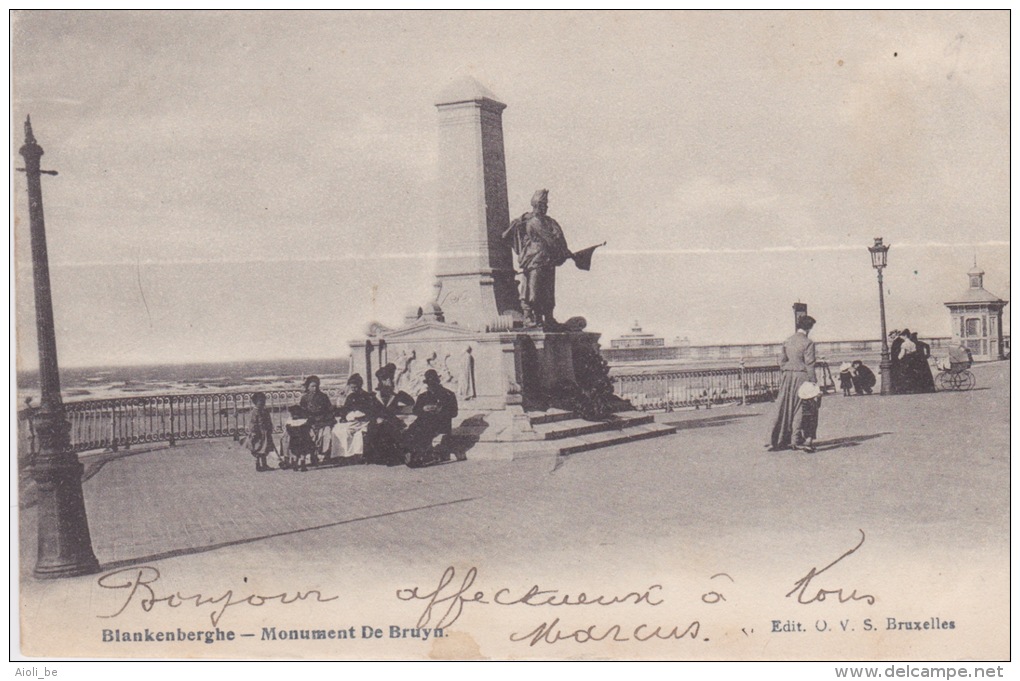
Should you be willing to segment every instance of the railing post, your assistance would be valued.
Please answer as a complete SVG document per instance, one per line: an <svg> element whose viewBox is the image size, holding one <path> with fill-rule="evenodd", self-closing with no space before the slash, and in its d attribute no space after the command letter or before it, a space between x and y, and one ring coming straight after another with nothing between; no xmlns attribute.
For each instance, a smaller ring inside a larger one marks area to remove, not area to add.
<svg viewBox="0 0 1020 681"><path fill-rule="evenodd" d="M175 428L174 396L172 394L169 398L169 446L173 447L176 445Z"/></svg>
<svg viewBox="0 0 1020 681"><path fill-rule="evenodd" d="M740 405L746 405L746 374L745 359L742 357L739 364L740 370Z"/></svg>
<svg viewBox="0 0 1020 681"><path fill-rule="evenodd" d="M234 414L234 426L233 441L238 442L240 438L239 419L239 405L237 396L233 396L228 398L232 403Z"/></svg>
<svg viewBox="0 0 1020 681"><path fill-rule="evenodd" d="M116 403L111 404L110 413L110 440L111 444L110 448L112 452L118 452L117 435L117 412Z"/></svg>

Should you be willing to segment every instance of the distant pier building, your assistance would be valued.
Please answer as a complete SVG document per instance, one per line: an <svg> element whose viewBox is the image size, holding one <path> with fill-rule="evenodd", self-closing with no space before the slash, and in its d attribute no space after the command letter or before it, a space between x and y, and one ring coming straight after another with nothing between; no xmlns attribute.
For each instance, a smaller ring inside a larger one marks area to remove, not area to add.
<svg viewBox="0 0 1020 681"><path fill-rule="evenodd" d="M952 334L958 336L968 348L976 361L987 361L1004 359L1008 350L1008 340L1004 335L1002 324L1003 311L1008 302L983 288L984 271L979 268L976 263L968 272L969 286L962 294L944 303L950 312Z"/></svg>

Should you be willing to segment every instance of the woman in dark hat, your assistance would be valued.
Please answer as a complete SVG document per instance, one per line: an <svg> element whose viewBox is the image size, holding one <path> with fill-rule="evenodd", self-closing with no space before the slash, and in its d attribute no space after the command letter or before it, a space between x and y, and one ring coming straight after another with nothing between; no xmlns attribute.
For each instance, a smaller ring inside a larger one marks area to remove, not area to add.
<svg viewBox="0 0 1020 681"><path fill-rule="evenodd" d="M329 459L332 437L332 428L336 423L333 406L328 396L320 390L321 381L318 376L312 375L305 379L304 384L305 392L300 401L300 406L307 415L311 429L312 436L316 447L312 459L313 464L318 462L319 454Z"/></svg>
<svg viewBox="0 0 1020 681"><path fill-rule="evenodd" d="M404 422L398 417L403 414L408 414L415 401L408 393L395 390L396 365L391 363L377 370L376 375L378 383L378 399L383 409L383 413L377 420L366 455L367 462L385 465L399 465L405 463L404 453L402 445L402 435L405 428Z"/></svg>
<svg viewBox="0 0 1020 681"><path fill-rule="evenodd" d="M913 392L912 379L909 362L905 358L916 349L911 340L908 345L910 333L909 329L894 331L889 335L893 337L890 349L890 368L891 388L890 392L894 394L904 394Z"/></svg>

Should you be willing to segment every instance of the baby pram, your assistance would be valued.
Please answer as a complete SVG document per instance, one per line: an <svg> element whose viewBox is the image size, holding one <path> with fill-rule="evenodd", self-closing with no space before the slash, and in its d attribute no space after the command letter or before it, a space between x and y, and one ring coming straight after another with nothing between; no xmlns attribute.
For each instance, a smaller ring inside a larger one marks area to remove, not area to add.
<svg viewBox="0 0 1020 681"><path fill-rule="evenodd" d="M939 370L935 380L938 387L942 390L964 391L972 389L976 384L976 380L970 369L972 361L953 361L948 357L936 359L936 366Z"/></svg>

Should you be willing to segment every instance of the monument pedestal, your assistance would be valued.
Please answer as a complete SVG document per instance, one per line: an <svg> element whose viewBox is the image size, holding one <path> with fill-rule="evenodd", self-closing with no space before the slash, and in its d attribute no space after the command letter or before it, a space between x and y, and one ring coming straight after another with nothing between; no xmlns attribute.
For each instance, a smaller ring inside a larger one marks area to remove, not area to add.
<svg viewBox="0 0 1020 681"><path fill-rule="evenodd" d="M587 332L552 332L515 330L478 332L457 325L423 318L400 329L390 330L377 327L366 339L351 342L351 372L361 373L370 389L375 386L374 372L389 363L396 365L395 387L415 397L424 390L424 373L431 369L437 371L444 386L456 393L460 410L501 410L515 406L529 410L544 409L573 383L577 382L575 355L583 350L596 351L600 334Z"/></svg>
<svg viewBox="0 0 1020 681"><path fill-rule="evenodd" d="M376 327L367 339L352 342L351 371L364 375L371 389L375 371L389 363L396 365L395 387L415 397L425 390L424 373L435 369L445 387L457 394L459 413L449 447L459 458L507 460L535 456L554 456L676 432L675 428L654 423L653 416L637 412L620 412L600 422L585 421L570 409L568 396L574 393L574 385L583 383L581 358L596 353L600 334L582 331L552 332L515 330L474 332L453 324L423 318L395 331Z"/></svg>

